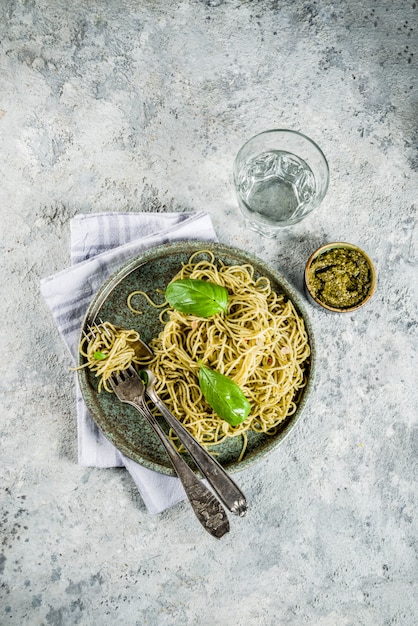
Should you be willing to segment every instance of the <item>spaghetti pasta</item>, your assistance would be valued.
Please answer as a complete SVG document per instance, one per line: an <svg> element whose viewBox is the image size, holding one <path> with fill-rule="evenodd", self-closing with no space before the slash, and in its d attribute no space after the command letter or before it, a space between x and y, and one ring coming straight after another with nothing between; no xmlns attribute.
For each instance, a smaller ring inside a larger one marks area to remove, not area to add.
<svg viewBox="0 0 418 626"><path fill-rule="evenodd" d="M135 344L139 339L138 331L121 329L108 322L103 322L98 325L93 326L84 336L80 344L79 353L85 357L85 363L76 369L87 367L99 378L98 387L99 392L104 388L107 392L114 393L107 382L112 373L125 370L133 363L137 364L141 361L136 357Z"/></svg>
<svg viewBox="0 0 418 626"><path fill-rule="evenodd" d="M254 268L250 264L229 266L215 260L211 251L202 250L192 255L173 280L188 278L207 280L226 287L229 294L227 314L217 314L208 319L181 313L166 306L160 314L163 330L150 344L155 356L147 363L157 377L157 391L168 407L200 443L207 446L219 444L227 438L243 436L242 456L245 450L249 431L274 435L282 422L296 411L299 395L307 382L307 369L310 353L309 341L303 320L287 297L272 290L268 277L254 278ZM208 367L228 376L241 388L252 406L248 419L236 426L232 426L218 417L204 399L198 383L199 359ZM181 449L172 432L171 437Z"/></svg>

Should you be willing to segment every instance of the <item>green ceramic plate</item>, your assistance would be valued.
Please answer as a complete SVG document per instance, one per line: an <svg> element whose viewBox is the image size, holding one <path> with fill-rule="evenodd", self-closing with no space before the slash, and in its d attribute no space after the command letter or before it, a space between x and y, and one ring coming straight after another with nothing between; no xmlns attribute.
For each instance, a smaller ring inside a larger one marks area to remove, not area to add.
<svg viewBox="0 0 418 626"><path fill-rule="evenodd" d="M237 463L242 443L240 436L217 446L217 459L230 472L241 470L255 463L279 445L297 422L306 404L311 391L315 359L315 347L311 325L299 295L283 277L259 259L239 249L221 244L197 241L176 243L154 248L131 260L117 271L103 284L90 305L83 324L83 329L98 318L124 328L134 328L139 331L143 340L148 342L160 332L162 326L158 318L160 310L141 304L142 316L134 315L126 305L127 296L134 290L141 290L154 295L156 289L164 290L181 267L182 262L187 262L192 253L204 249L209 249L227 265L251 263L255 269L256 276L263 275L269 277L273 289L288 296L304 319L309 337L312 354L310 360L308 382L298 402L298 409L282 426L278 433L273 436L249 432L247 451L243 460ZM97 381L86 368L78 371L82 394L88 408L101 431L122 453L146 467L168 475L174 475L174 471L162 446L149 425L133 407L121 403L113 394L97 392Z"/></svg>

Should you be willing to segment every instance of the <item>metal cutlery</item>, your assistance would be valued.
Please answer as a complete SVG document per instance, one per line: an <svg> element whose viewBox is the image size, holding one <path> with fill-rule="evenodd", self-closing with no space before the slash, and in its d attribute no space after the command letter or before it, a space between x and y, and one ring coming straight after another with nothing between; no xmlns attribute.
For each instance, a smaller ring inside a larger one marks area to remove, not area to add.
<svg viewBox="0 0 418 626"><path fill-rule="evenodd" d="M231 513L244 517L248 509L246 498L238 486L220 464L189 432L170 411L160 398L155 390L156 378L153 372L145 365L141 365L139 370L145 373L145 393L168 423L192 458L198 469ZM139 338L135 343L135 351L138 357L151 357L153 353L150 347ZM99 332L102 328L106 333L106 327L101 319L100 326L94 324L89 326L89 332Z"/></svg>
<svg viewBox="0 0 418 626"><path fill-rule="evenodd" d="M149 367L141 364L137 365L140 375L132 364L124 371L113 372L108 381L110 386L120 401L134 406L149 423L165 448L174 469L184 488L187 497L200 523L213 537L220 538L229 531L230 525L220 499L234 515L244 516L247 511L247 502L244 494L221 465L189 432L170 411L158 395L155 389L157 378ZM151 401L177 436L194 462L197 468L217 495L219 500L215 496L200 480L171 442L147 404L146 397ZM154 355L151 348L139 338L133 345L137 358L146 360ZM109 332L104 322L88 324L86 336Z"/></svg>
<svg viewBox="0 0 418 626"><path fill-rule="evenodd" d="M129 404L136 408L152 427L162 443L178 476L182 483L191 506L202 526L214 537L220 538L230 530L229 522L224 509L219 501L205 485L201 482L193 471L173 446L151 412L145 400L145 386L132 365L127 370L112 374L109 380L111 387L121 402Z"/></svg>
<svg viewBox="0 0 418 626"><path fill-rule="evenodd" d="M211 486L228 509L235 515L244 516L247 511L247 504L245 496L229 475L214 457L209 454L169 410L157 394L155 390L156 377L149 368L141 368L146 374L147 380L145 390L146 394L163 416L167 422L189 453L201 473L208 481Z"/></svg>

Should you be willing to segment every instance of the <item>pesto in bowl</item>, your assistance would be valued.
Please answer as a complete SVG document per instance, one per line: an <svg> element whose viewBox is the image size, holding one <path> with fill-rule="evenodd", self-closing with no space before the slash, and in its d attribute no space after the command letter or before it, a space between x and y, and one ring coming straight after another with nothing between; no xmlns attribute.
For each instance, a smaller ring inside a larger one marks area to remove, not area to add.
<svg viewBox="0 0 418 626"><path fill-rule="evenodd" d="M330 311L339 312L346 312L353 311L364 305L371 297L374 291L376 282L376 273L372 262L365 252L353 244L339 242L324 245L312 254L305 268L305 289L310 301Z"/></svg>

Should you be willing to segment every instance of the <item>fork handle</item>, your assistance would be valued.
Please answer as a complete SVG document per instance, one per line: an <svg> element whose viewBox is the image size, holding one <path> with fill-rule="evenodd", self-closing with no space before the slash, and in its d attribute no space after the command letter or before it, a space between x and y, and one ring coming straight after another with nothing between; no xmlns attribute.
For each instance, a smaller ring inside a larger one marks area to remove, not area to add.
<svg viewBox="0 0 418 626"><path fill-rule="evenodd" d="M220 538L229 531L230 526L224 509L221 504L208 488L202 483L173 446L144 402L138 403L133 401L128 403L135 407L147 420L158 436L168 454L175 471L183 486L188 499L198 519L204 528L214 537Z"/></svg>
<svg viewBox="0 0 418 626"><path fill-rule="evenodd" d="M243 516L246 514L247 508L246 498L240 489L216 459L208 453L170 411L152 388L147 387L146 392L149 397L164 417L169 425L174 431L190 454L202 474L207 480L219 497L231 512L236 515Z"/></svg>

